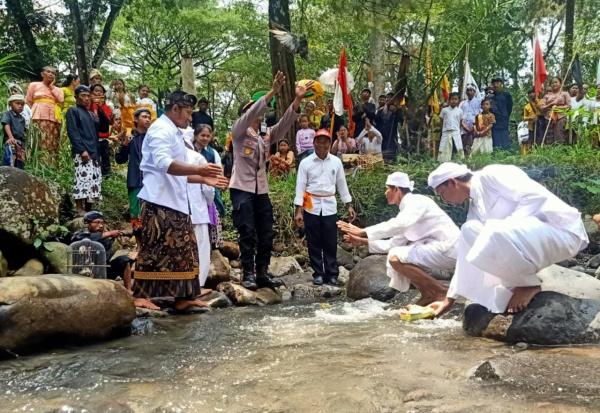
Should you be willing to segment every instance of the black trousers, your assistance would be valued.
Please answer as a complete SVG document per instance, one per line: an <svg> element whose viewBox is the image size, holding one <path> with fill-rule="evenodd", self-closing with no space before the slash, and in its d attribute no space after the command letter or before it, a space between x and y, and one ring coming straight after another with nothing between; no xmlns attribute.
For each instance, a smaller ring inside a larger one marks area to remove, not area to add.
<svg viewBox="0 0 600 413"><path fill-rule="evenodd" d="M244 272L254 272L256 267L257 271L266 271L270 263L273 239L273 209L268 194L256 194L231 188L230 194L233 210L232 215L233 223L239 235L239 243L242 267Z"/></svg>
<svg viewBox="0 0 600 413"><path fill-rule="evenodd" d="M98 151L102 175L105 176L111 173L110 148L108 139L99 139L98 146Z"/></svg>
<svg viewBox="0 0 600 413"><path fill-rule="evenodd" d="M304 224L310 263L313 270L313 276L321 276L324 278L337 278L339 274L339 269L337 263L337 228L336 223L337 219L337 215L317 216L304 211Z"/></svg>

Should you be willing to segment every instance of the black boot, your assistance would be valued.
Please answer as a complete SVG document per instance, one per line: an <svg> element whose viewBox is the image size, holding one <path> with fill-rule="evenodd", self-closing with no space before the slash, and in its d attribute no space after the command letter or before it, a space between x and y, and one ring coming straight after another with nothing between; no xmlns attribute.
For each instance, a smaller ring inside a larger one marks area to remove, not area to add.
<svg viewBox="0 0 600 413"><path fill-rule="evenodd" d="M269 274L267 268L261 268L257 270L256 284L260 288L270 288L272 289L284 286L283 281L279 279L273 278L271 274Z"/></svg>
<svg viewBox="0 0 600 413"><path fill-rule="evenodd" d="M241 283L243 287L253 291L257 289L257 281L255 276L253 272L248 271L248 272L244 271L242 277Z"/></svg>

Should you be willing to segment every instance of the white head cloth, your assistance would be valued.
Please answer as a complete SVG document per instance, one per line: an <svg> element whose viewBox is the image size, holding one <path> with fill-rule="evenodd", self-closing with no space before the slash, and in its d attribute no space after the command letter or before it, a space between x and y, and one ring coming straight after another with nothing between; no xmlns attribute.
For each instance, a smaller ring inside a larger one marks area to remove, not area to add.
<svg viewBox="0 0 600 413"><path fill-rule="evenodd" d="M397 187L408 188L411 192L414 188L414 181L410 181L408 175L402 172L395 172L387 176L386 185Z"/></svg>
<svg viewBox="0 0 600 413"><path fill-rule="evenodd" d="M440 165L433 171L429 174L428 179L428 185L433 188L436 188L450 179L459 177L472 172L466 165L464 165L451 162L445 162Z"/></svg>

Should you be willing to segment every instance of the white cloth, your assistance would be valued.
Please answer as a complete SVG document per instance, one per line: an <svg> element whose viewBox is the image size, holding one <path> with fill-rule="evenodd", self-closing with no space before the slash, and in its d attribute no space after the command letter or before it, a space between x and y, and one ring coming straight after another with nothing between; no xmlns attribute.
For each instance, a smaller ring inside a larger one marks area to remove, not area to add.
<svg viewBox="0 0 600 413"><path fill-rule="evenodd" d="M400 172L394 172L388 175L385 184L390 186L404 188L408 188L411 192L414 188L414 181L411 181L406 173Z"/></svg>
<svg viewBox="0 0 600 413"><path fill-rule="evenodd" d="M434 189L450 179L459 177L467 174L472 172L466 165L454 163L455 162L445 162L440 165L433 171L429 174L428 179L428 186Z"/></svg>
<svg viewBox="0 0 600 413"><path fill-rule="evenodd" d="M313 195L312 200L313 206L311 210L305 209L305 211L314 215L321 215L325 216L337 214L336 187L343 203L348 203L352 201L346 182L343 166L341 160L337 157L330 154L323 160L313 153L301 161L298 168L294 204L299 206L303 206L304 194L306 192Z"/></svg>
<svg viewBox="0 0 600 413"><path fill-rule="evenodd" d="M190 213L188 204L187 185L187 177L170 175L166 172L173 161L186 162L186 148L183 138L183 133L166 115L162 116L152 123L146 134L142 147L142 160L140 164L140 168L143 174L143 186L138 197L144 200L179 211L186 214Z"/></svg>
<svg viewBox="0 0 600 413"><path fill-rule="evenodd" d="M493 152L493 141L491 136L484 137L477 137L473 139L473 143L471 149L471 154L488 154Z"/></svg>
<svg viewBox="0 0 600 413"><path fill-rule="evenodd" d="M388 253L387 273L391 280L390 287L403 291L407 291L411 283L408 279L395 271L388 262L391 257L396 256L401 262L413 264L424 268L446 270L453 269L455 264L456 251L455 247L460 233L459 229L445 212L429 197L417 194L407 193L400 202L398 215L394 218L379 224L365 228L368 239L369 252L374 253Z"/></svg>
<svg viewBox="0 0 600 413"><path fill-rule="evenodd" d="M376 128L372 127L368 130L364 128L356 138L356 143L359 148L361 154L382 154L382 135ZM372 141L368 137L368 132L374 132L375 136Z"/></svg>
<svg viewBox="0 0 600 413"><path fill-rule="evenodd" d="M208 185L196 183L188 183L187 187L190 206L191 218L192 224L206 224L210 223L208 208L208 201L214 199L214 189ZM187 162L191 164L202 165L207 163L206 159L199 153L187 148Z"/></svg>
<svg viewBox="0 0 600 413"><path fill-rule="evenodd" d="M481 99L475 95L470 101L468 98L462 101L459 106L462 112L464 121L468 126L473 127L475 122L476 116L482 112L481 103ZM467 132L461 125L461 133L465 133Z"/></svg>
<svg viewBox="0 0 600 413"><path fill-rule="evenodd" d="M463 112L458 106L454 108L447 106L440 111L440 117L443 122L442 128L442 132L447 131L460 131L461 125L461 120L464 116Z"/></svg>
<svg viewBox="0 0 600 413"><path fill-rule="evenodd" d="M208 224L194 224L193 226L196 238L198 248L199 260L199 278L200 286L204 286L208 277L210 269L211 247L209 233L209 228Z"/></svg>
<svg viewBox="0 0 600 413"><path fill-rule="evenodd" d="M456 270L448 292L448 297L455 298L462 296L484 306L493 312L504 312L512 294L510 288L540 285L535 273L552 264L573 256L588 244L588 238L579 211L565 203L538 183L532 180L520 169L511 165L490 165L475 173L470 182L470 205L466 223L462 227L458 246Z"/></svg>
<svg viewBox="0 0 600 413"><path fill-rule="evenodd" d="M459 130L447 130L442 132L441 137L438 156L438 162L446 162L452 160L453 142L456 149L459 157L462 157L463 153L462 138Z"/></svg>

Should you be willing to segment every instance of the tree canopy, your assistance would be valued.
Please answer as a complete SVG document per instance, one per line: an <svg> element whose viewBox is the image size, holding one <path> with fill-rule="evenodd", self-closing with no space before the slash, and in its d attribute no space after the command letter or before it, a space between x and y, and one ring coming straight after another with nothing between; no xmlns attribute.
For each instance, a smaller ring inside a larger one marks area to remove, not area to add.
<svg viewBox="0 0 600 413"><path fill-rule="evenodd" d="M462 75L465 44L469 44L469 61L475 78L482 86L495 76L503 76L513 88L526 87L531 83L532 38L537 31L542 41L549 74L563 74L575 53L580 57L585 78L592 83L600 50L600 25L595 18L597 3L593 0L458 0L450 2L439 0L197 0L58 0L50 2L42 0L2 0L0 4L0 53L11 58L0 60L2 78L36 79L41 67L48 64L57 66L62 74L77 71L85 79L91 67L100 67L111 76L125 78L129 85L147 83L158 94L181 86L181 58L191 58L195 69L197 94L208 96L216 116L225 127L235 118L238 105L247 100L253 91L269 87L271 76L268 3L284 3L289 6L291 32L307 36L309 48L307 61L295 56L296 79L316 78L327 68L336 67L341 47L346 47L350 69L356 80L357 90L373 80L375 94L389 91L396 83L401 57L408 54L411 62L408 74L408 96L423 102L430 91L425 85L425 47L431 51L434 80L446 72L457 87Z"/></svg>

